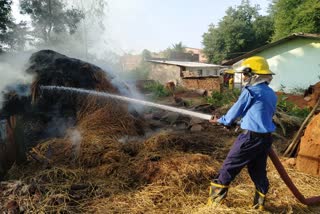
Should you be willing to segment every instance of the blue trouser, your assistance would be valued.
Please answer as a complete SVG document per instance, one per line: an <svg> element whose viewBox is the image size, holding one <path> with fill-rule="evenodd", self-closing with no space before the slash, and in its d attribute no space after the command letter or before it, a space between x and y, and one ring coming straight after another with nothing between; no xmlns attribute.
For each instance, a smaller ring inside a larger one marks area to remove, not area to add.
<svg viewBox="0 0 320 214"><path fill-rule="evenodd" d="M247 165L248 171L251 178L255 185L257 190L266 195L269 185L268 177L267 179L266 165L268 153L272 143L272 139L271 134L258 134L253 132L247 131L247 132L240 134L229 152L224 162L222 167L219 172L218 179L220 183L228 186L231 182L241 170L241 169Z"/></svg>

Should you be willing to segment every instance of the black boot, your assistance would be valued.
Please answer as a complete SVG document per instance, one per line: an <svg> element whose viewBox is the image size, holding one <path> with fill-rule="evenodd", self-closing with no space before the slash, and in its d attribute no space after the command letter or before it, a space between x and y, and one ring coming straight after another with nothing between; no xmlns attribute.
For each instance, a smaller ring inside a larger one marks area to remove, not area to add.
<svg viewBox="0 0 320 214"><path fill-rule="evenodd" d="M259 211L264 211L265 198L265 194L261 193L260 191L256 190L253 203L253 208L256 209L261 210Z"/></svg>
<svg viewBox="0 0 320 214"><path fill-rule="evenodd" d="M208 205L219 204L221 204L224 199L226 198L228 190L228 186L220 184L218 180L213 180L210 184L209 190L209 194Z"/></svg>

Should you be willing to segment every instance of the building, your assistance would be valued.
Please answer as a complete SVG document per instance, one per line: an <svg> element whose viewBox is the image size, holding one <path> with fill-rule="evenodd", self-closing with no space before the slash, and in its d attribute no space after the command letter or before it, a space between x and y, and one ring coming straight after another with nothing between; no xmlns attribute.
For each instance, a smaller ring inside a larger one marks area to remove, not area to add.
<svg viewBox="0 0 320 214"><path fill-rule="evenodd" d="M152 63L152 68L148 78L161 82L160 83L164 84L171 81L178 85L182 85L187 87L191 89L219 90L221 89L216 85L221 85L220 71L226 67L220 65L210 64L195 62L175 61L161 60L148 60L148 62ZM209 83L213 81L218 83ZM204 87L207 83L208 87Z"/></svg>
<svg viewBox="0 0 320 214"><path fill-rule="evenodd" d="M279 90L281 89L288 92L298 89L305 88L316 83L320 80L320 34L309 34L297 33L284 38L256 49L238 57L222 63L226 66L230 66L243 59L253 56L261 56L267 59L270 69L275 73L274 78L270 85L275 90ZM234 81L235 85L240 84L242 78L237 73Z"/></svg>
<svg viewBox="0 0 320 214"><path fill-rule="evenodd" d="M205 63L209 62L208 61L208 59L203 52L203 50L202 49L194 48L186 47L185 50L188 54L189 53L197 54L199 58L198 57L198 62Z"/></svg>

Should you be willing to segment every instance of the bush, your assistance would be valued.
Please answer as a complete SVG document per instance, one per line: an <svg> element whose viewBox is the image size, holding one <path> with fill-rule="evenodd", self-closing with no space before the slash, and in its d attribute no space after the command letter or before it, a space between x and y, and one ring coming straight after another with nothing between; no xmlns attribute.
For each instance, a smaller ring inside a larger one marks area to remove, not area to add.
<svg viewBox="0 0 320 214"><path fill-rule="evenodd" d="M288 114L289 115L298 117L302 118L306 118L310 112L310 109L308 108L299 108L298 106L291 102L286 100L287 98L286 96L282 95L281 94L278 98L277 109L282 111Z"/></svg>
<svg viewBox="0 0 320 214"><path fill-rule="evenodd" d="M212 95L207 97L206 96L206 101L211 104L215 106L214 107L218 108L231 103L235 102L238 98L241 92L239 89L235 89L233 90L227 90L224 92L212 92Z"/></svg>
<svg viewBox="0 0 320 214"><path fill-rule="evenodd" d="M144 86L144 90L148 92L151 92L153 94L154 98L163 97L169 96L170 94L170 93L162 84L158 82L153 82L155 83L148 83Z"/></svg>

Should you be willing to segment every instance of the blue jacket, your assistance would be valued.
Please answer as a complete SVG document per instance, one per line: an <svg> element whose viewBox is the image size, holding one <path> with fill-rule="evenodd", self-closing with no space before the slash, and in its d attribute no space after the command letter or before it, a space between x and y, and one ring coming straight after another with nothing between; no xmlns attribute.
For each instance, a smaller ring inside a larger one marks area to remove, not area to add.
<svg viewBox="0 0 320 214"><path fill-rule="evenodd" d="M276 110L277 97L274 91L265 83L263 83L253 86L248 86L243 89L240 96L237 101L229 110L226 115L222 116L218 121L219 123L224 125L229 126L239 117L241 117L241 128L255 132L264 133L273 132L276 128L272 120L272 118Z"/></svg>

